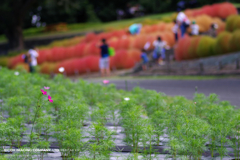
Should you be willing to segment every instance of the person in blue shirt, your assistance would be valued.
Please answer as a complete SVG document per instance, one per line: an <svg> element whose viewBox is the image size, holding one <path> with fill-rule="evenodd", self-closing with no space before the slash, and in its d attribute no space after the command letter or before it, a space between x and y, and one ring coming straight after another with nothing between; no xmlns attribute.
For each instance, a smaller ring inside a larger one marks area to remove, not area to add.
<svg viewBox="0 0 240 160"><path fill-rule="evenodd" d="M143 63L142 64L142 69L145 70L147 69L147 66L146 66L149 60L148 61L148 57L145 50L146 49L142 49L141 58Z"/></svg>
<svg viewBox="0 0 240 160"><path fill-rule="evenodd" d="M133 35L139 34L141 30L142 26L141 24L132 24L129 28L129 33Z"/></svg>
<svg viewBox="0 0 240 160"><path fill-rule="evenodd" d="M101 57L99 61L99 65L102 77L103 76L106 74L106 76L109 76L110 74L110 70L109 63L110 65L109 58L109 53L108 48L109 48L106 42L106 39L102 39L102 45L100 46L99 47L101 51Z"/></svg>

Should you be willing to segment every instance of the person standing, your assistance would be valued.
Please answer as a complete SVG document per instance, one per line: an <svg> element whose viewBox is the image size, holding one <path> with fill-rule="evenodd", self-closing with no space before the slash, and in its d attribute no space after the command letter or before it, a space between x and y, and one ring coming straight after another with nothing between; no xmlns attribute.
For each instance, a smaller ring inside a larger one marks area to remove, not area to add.
<svg viewBox="0 0 240 160"><path fill-rule="evenodd" d="M101 57L99 61L99 65L101 73L101 76L105 76L103 75L109 76L110 74L110 70L109 63L110 65L109 58L109 48L106 42L106 39L102 39L102 45L98 47L101 49Z"/></svg>
<svg viewBox="0 0 240 160"><path fill-rule="evenodd" d="M179 8L178 10L178 14L176 19L177 23L180 28L181 32L181 37L184 37L184 35L186 32L186 31L190 24L190 22L188 18L184 13L185 12L182 12Z"/></svg>
<svg viewBox="0 0 240 160"><path fill-rule="evenodd" d="M142 24L132 24L129 28L129 33L133 35L139 34L141 30L142 26Z"/></svg>
<svg viewBox="0 0 240 160"><path fill-rule="evenodd" d="M192 20L191 30L191 34L192 36L196 36L199 35L199 27L194 20L193 22Z"/></svg>
<svg viewBox="0 0 240 160"><path fill-rule="evenodd" d="M35 72L36 70L37 62L37 58L39 55L36 48L32 49L31 48L28 52L30 58L29 59L29 68L31 73Z"/></svg>
<svg viewBox="0 0 240 160"><path fill-rule="evenodd" d="M173 26L172 30L175 36L175 40L177 43L178 39L178 28L179 28L177 23L175 19L173 22L174 22L174 26Z"/></svg>
<svg viewBox="0 0 240 160"><path fill-rule="evenodd" d="M161 37L158 37L157 40L156 39L153 43L154 48L155 47L153 54L153 58L160 64L163 64L163 60L165 60L165 48L168 49L169 49L169 47L165 41L163 41Z"/></svg>

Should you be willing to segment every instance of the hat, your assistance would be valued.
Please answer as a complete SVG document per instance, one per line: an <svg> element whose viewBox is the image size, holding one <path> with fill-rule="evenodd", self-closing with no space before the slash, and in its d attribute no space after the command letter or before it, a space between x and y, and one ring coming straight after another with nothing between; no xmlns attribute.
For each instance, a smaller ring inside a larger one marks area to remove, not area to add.
<svg viewBox="0 0 240 160"><path fill-rule="evenodd" d="M192 21L192 24L196 24L196 21Z"/></svg>

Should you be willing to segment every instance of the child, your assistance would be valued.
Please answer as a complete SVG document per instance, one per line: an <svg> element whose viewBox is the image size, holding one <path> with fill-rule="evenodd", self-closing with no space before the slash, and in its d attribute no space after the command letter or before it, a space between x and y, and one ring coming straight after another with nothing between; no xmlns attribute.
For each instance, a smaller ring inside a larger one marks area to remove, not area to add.
<svg viewBox="0 0 240 160"><path fill-rule="evenodd" d="M193 22L192 20L191 31L191 35L194 36L199 35L199 27L194 20Z"/></svg>
<svg viewBox="0 0 240 160"><path fill-rule="evenodd" d="M146 70L147 68L146 64L148 63L148 59L145 49L142 49L141 58L143 62L142 67L143 70Z"/></svg>
<svg viewBox="0 0 240 160"><path fill-rule="evenodd" d="M154 48L155 47L153 54L153 58L160 64L163 64L163 60L165 59L165 48L168 49L170 48L168 47L166 42L164 41L162 41L161 37L158 37L157 40L156 39L153 43Z"/></svg>
<svg viewBox="0 0 240 160"><path fill-rule="evenodd" d="M218 25L214 23L212 23L210 28L208 32L209 35L213 37L216 37L217 35L217 33Z"/></svg>
<svg viewBox="0 0 240 160"><path fill-rule="evenodd" d="M175 40L177 43L178 39L178 28L179 28L177 23L175 19L173 22L174 22L174 28L173 26L172 30L175 36Z"/></svg>

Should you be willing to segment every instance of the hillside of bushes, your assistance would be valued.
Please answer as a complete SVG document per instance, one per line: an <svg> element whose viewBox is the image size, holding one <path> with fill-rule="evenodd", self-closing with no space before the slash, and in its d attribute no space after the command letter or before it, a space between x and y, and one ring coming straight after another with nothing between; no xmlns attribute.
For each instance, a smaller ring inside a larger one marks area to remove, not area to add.
<svg viewBox="0 0 240 160"><path fill-rule="evenodd" d="M184 60L197 58L211 56L225 54L240 51L240 16L238 15L232 15L227 18L225 31L219 33L217 37L213 38L208 36L204 36L190 37L186 35L185 37L178 42L175 52L175 58L178 60Z"/></svg>
<svg viewBox="0 0 240 160"><path fill-rule="evenodd" d="M111 69L115 68L118 69L132 68L135 64L141 60L140 58L141 50L147 41L152 43L159 35L166 41L169 46L172 47L176 44L172 30L173 25L172 21L176 18L176 12L172 16L166 17L161 21L156 21L146 20L140 34L132 36L127 33L128 28L124 27L116 29L113 28L109 31L98 34L90 33L83 37L78 37L68 40L55 42L45 47L40 47L38 60L39 66L39 71L46 74L53 73L58 73L58 67L64 67L67 75L72 75L76 73L81 74L88 72L97 72L99 69L98 64L100 51L96 46L102 38L106 38L109 45L115 49L116 55L110 58L110 63ZM200 27L200 33L207 32L213 22L217 23L219 27L217 31L219 36L215 39L207 36L190 37L186 35L185 37L178 42L175 52L175 56L177 60L189 59L209 56L211 55L222 54L239 50L237 43L239 43L238 38L240 26L239 19L236 8L230 3L223 3L205 6L199 9L186 10L185 12L191 20L195 20ZM9 58L0 58L0 65L7 66L12 69L20 67L27 69L27 65L23 63L22 54ZM227 19L226 24L222 19ZM149 49L153 49L152 44Z"/></svg>

